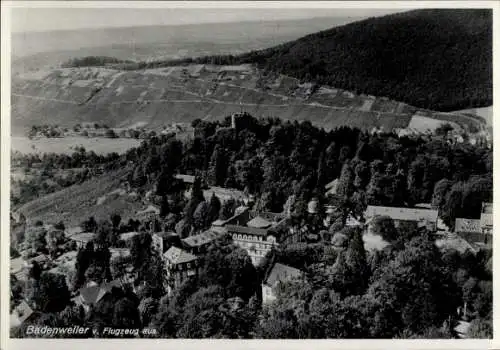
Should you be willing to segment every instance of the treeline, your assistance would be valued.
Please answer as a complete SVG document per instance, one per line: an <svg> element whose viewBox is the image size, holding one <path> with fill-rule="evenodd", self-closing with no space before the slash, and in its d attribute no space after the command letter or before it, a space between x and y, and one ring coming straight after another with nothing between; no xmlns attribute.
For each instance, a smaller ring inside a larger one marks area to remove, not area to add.
<svg viewBox="0 0 500 350"><path fill-rule="evenodd" d="M129 69L141 69L184 64L209 64L228 65L248 63L256 64L263 69L359 93L383 96L421 108L443 111L449 111L467 108L488 106L492 104L492 11L479 9L440 9L436 10L419 10L370 19L323 31L272 48L236 55L210 56L169 61L161 61L130 65Z"/></svg>
<svg viewBox="0 0 500 350"><path fill-rule="evenodd" d="M236 129L229 128L230 118L222 122L193 121L196 138L183 144L174 138L154 137L142 143L140 147L128 151L123 157L136 164L130 175L131 183L137 187L147 187L155 184L163 173L182 173L198 175L205 184L239 189L256 195L258 208L279 213L290 195L295 195L297 206L304 207L312 197L317 197L322 204L333 201L338 205L338 198L342 198L342 206L357 216L361 216L367 205L412 206L418 203L431 203L440 210L445 223L452 227L456 217L479 218L482 201L489 201L492 197L492 150L485 147L477 147L466 144L449 144L444 139L426 136L400 137L392 133L374 135L355 129L343 127L327 132L314 126L309 122L293 122L270 118L257 119L245 114L236 119ZM338 178L337 199L325 197L325 185ZM457 200L456 191L461 191L463 200Z"/></svg>
<svg viewBox="0 0 500 350"><path fill-rule="evenodd" d="M71 59L61 64L61 68L72 68L85 67L100 66L104 66L112 64L128 64L133 63L133 61L127 60L122 60L117 58L105 56L85 56L87 57L75 58Z"/></svg>

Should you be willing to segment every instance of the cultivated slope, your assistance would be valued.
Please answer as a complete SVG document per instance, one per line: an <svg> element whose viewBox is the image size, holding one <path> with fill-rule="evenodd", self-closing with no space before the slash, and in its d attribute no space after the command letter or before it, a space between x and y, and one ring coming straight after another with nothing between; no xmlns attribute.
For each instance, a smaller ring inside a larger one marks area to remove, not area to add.
<svg viewBox="0 0 500 350"><path fill-rule="evenodd" d="M197 118L208 120L221 119L232 113L244 110L255 116L270 116L293 120L310 120L313 124L329 129L344 125L368 129L375 127L383 127L387 130L406 127L417 109L405 104L374 96L356 95L344 90L307 83L302 84L296 79L280 75L263 76L261 71L251 66L223 66L194 65L186 67L171 67L138 71L121 71L103 68L69 68L19 75L14 80L12 90L12 129L14 134L22 133L33 124L56 124L67 127L83 122L94 122L105 123L112 127L128 127L139 122L150 128L160 128L166 124L174 122L189 122ZM424 111L425 115L432 117L434 112Z"/></svg>
<svg viewBox="0 0 500 350"><path fill-rule="evenodd" d="M259 63L265 68L302 79L314 79L322 83L350 90L387 97L423 108L445 111L492 105L492 11L477 9L434 9L412 11L365 20L319 32L273 48L232 58L232 63Z"/></svg>
<svg viewBox="0 0 500 350"><path fill-rule="evenodd" d="M26 204L17 210L22 213L33 222L40 220L46 223L55 223L62 220L69 227L78 225L86 218L93 216L98 220L103 219L108 220L110 216L115 210L119 212L123 219L125 220L134 215L138 210L143 209L142 202L127 194L121 195L118 193L113 193L125 179L126 172L124 169L112 172L87 181L81 184L72 186L60 191L49 194ZM102 198L101 202L97 202L98 198Z"/></svg>

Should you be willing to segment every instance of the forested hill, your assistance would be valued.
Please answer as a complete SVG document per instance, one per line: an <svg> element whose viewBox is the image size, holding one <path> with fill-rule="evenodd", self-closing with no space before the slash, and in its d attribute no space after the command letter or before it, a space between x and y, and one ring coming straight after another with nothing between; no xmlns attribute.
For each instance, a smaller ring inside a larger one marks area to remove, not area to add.
<svg viewBox="0 0 500 350"><path fill-rule="evenodd" d="M467 106L476 107L491 105L492 101L492 11L471 9L455 10L435 10L419 10L368 19L310 35L260 54L266 56L266 66L281 73L305 79L312 78L322 83L359 92L384 96L420 107L446 111Z"/></svg>
<svg viewBox="0 0 500 350"><path fill-rule="evenodd" d="M238 56L205 57L189 61L194 62L224 64L255 63L264 68L287 75L356 92L383 96L419 107L442 111L448 111L465 108L488 106L492 104L492 11L480 9L431 9L412 11L363 20L312 34L279 46Z"/></svg>

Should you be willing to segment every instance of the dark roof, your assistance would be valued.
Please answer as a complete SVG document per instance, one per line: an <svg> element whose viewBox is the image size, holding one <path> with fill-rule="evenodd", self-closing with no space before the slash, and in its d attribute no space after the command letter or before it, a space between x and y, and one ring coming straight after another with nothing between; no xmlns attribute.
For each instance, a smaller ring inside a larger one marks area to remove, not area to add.
<svg viewBox="0 0 500 350"><path fill-rule="evenodd" d="M162 231L164 232L157 232L152 234L165 239L166 238L174 237L178 237L179 235L177 233L173 232L166 232Z"/></svg>
<svg viewBox="0 0 500 350"><path fill-rule="evenodd" d="M262 229L250 227L233 225L227 225L226 227L228 232L231 233L249 234L254 235L264 236L268 235L269 231L268 229Z"/></svg>
<svg viewBox="0 0 500 350"><path fill-rule="evenodd" d="M302 275L302 271L286 265L280 263L276 263L273 267L266 280L266 284L270 286L274 286L277 282L285 282L290 280L294 278L301 277Z"/></svg>

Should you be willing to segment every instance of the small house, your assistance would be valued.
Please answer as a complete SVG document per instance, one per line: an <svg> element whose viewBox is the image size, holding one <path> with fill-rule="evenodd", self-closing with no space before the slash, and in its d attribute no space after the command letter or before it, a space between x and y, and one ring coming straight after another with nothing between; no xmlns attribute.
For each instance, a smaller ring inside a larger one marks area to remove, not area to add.
<svg viewBox="0 0 500 350"><path fill-rule="evenodd" d="M294 279L301 278L303 275L302 271L286 265L280 263L276 263L273 267L262 285L262 298L263 304L267 304L274 301L276 298L276 288L280 283L284 283L290 281Z"/></svg>

